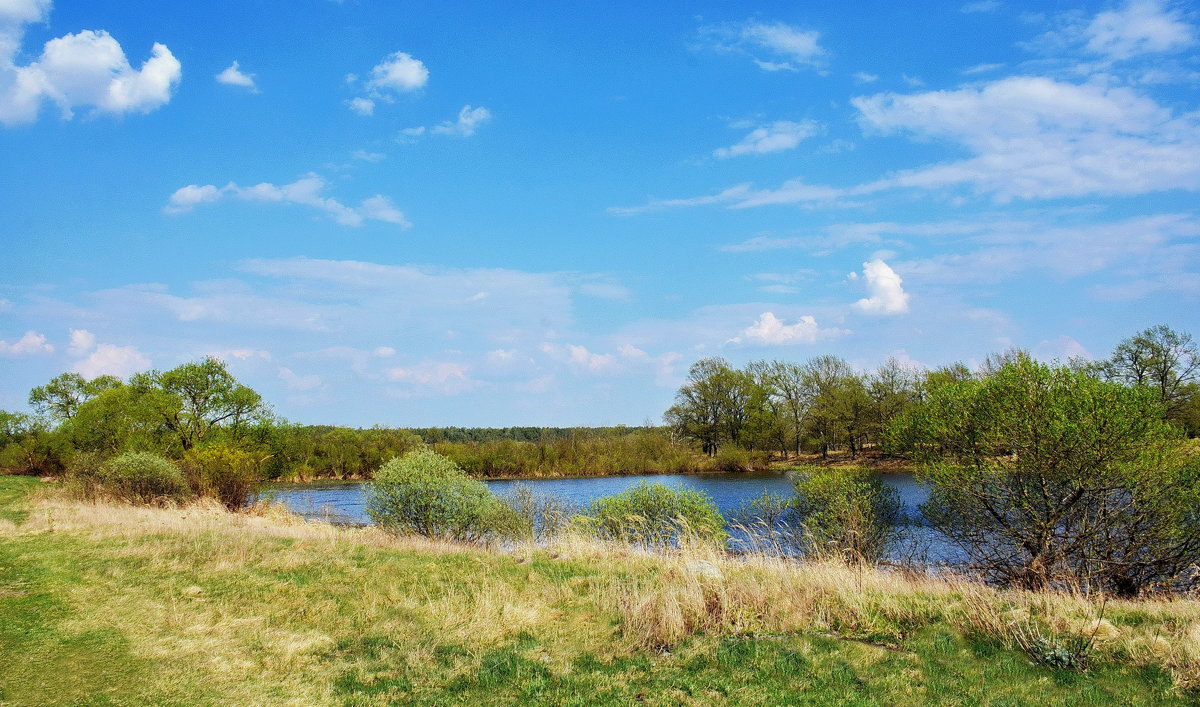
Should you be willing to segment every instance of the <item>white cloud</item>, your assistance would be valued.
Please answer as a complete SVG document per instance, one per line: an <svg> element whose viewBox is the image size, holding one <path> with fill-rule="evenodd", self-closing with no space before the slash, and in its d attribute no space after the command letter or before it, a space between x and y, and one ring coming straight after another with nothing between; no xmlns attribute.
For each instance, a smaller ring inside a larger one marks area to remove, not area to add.
<svg viewBox="0 0 1200 707"><path fill-rule="evenodd" d="M767 125L754 129L739 142L729 147L720 148L714 151L714 155L720 158L726 158L750 154L763 154L792 149L798 146L800 142L818 132L820 126L812 121L795 122L791 121L776 121Z"/></svg>
<svg viewBox="0 0 1200 707"><path fill-rule="evenodd" d="M386 346L381 346L376 348L373 352L374 355L381 358L386 358L394 356L397 352L395 348Z"/></svg>
<svg viewBox="0 0 1200 707"><path fill-rule="evenodd" d="M386 157L385 153L369 152L360 149L355 151L351 155L353 159L372 163L377 163L383 161Z"/></svg>
<svg viewBox="0 0 1200 707"><path fill-rule="evenodd" d="M370 116L374 114L375 102L371 99L360 97L356 97L346 102L348 106L353 112L363 116Z"/></svg>
<svg viewBox="0 0 1200 707"><path fill-rule="evenodd" d="M105 30L86 30L47 41L39 57L28 64L17 64L26 24L44 20L51 3L34 0L7 0L0 9L0 125L13 126L36 121L44 101L56 104L64 120L72 118L76 109L90 107L92 114L121 115L134 112L147 113L167 103L181 76L181 64L164 44L153 43L150 56L138 70L131 66L120 44Z"/></svg>
<svg viewBox="0 0 1200 707"><path fill-rule="evenodd" d="M254 78L255 75L242 72L239 67L239 62L235 60L231 65L215 76L216 79L219 83L247 88L254 93L259 92Z"/></svg>
<svg viewBox="0 0 1200 707"><path fill-rule="evenodd" d="M11 343L0 339L0 355L11 356L21 356L53 353L55 347L48 343L44 334L28 330L20 339Z"/></svg>
<svg viewBox="0 0 1200 707"><path fill-rule="evenodd" d="M574 369L591 373L609 373L615 370L615 357L611 354L600 354L589 351L584 345L568 345L564 346L550 343L543 343L539 348L545 354L553 360L565 363Z"/></svg>
<svg viewBox="0 0 1200 707"><path fill-rule="evenodd" d="M896 189L942 191L964 186L1000 202L1090 196L1129 196L1163 191L1200 189L1200 113L1176 113L1135 90L1098 81L1075 84L1044 77L1018 76L952 90L907 94L885 93L851 99L865 130L881 134L909 134L920 140L944 140L974 156L894 173L876 180L847 187L816 186L794 178L773 189L755 189L751 184L739 184L712 195L652 201L644 206L609 208L610 213L626 215L657 209L722 204L734 209L783 204L842 207L856 205L854 199Z"/></svg>
<svg viewBox="0 0 1200 707"><path fill-rule="evenodd" d="M1102 12L1096 15L1083 31L1087 50L1118 60L1125 59L1144 54L1169 52L1191 46L1195 41L1195 29L1185 21L1182 10L1167 7L1161 0L1130 0L1123 8Z"/></svg>
<svg viewBox="0 0 1200 707"><path fill-rule="evenodd" d="M878 75L860 71L852 75L856 83L864 84L869 83L873 83L879 79Z"/></svg>
<svg viewBox="0 0 1200 707"><path fill-rule="evenodd" d="M101 375L111 375L123 378L135 372L147 369L151 366L150 360L143 355L133 346L127 346L121 347L108 344L99 344L93 352L84 359L76 362L73 366L73 370L87 379L91 379Z"/></svg>
<svg viewBox="0 0 1200 707"><path fill-rule="evenodd" d="M395 101L398 94L409 93L419 90L427 84L429 77L429 72L424 63L405 52L398 51L387 56L370 70L368 78L361 82L361 88L366 95L352 98L345 103L353 112L365 116L373 115L378 102L391 103ZM345 78L347 84L360 85L360 79L357 74L348 74Z"/></svg>
<svg viewBox="0 0 1200 707"><path fill-rule="evenodd" d="M231 182L220 189L214 185L189 185L176 190L169 199L164 211L169 214L180 214L189 212L198 205L215 202L228 198L261 203L291 203L309 206L324 212L340 224L350 226L359 226L368 220L380 221L408 228L411 224L386 196L376 195L363 200L358 208L347 206L336 200L322 195L328 184L321 176L310 173L289 184L279 185L264 182L253 186L243 187Z"/></svg>
<svg viewBox="0 0 1200 707"><path fill-rule="evenodd" d="M876 314L899 314L907 312L909 296L902 288L902 278L882 260L876 259L863 264L863 270L869 297L856 301L855 307L865 312Z"/></svg>
<svg viewBox="0 0 1200 707"><path fill-rule="evenodd" d="M473 107L466 104L460 111L455 121L447 121L430 129L434 133L467 137L472 136L480 125L490 120L493 116L488 109L483 107Z"/></svg>
<svg viewBox="0 0 1200 707"><path fill-rule="evenodd" d="M386 379L392 382L406 384L407 390L399 392L402 396L413 393L424 394L457 395L479 388L481 383L469 377L470 367L464 364L452 362L425 362L411 367L396 367L388 369L384 372Z"/></svg>
<svg viewBox="0 0 1200 707"><path fill-rule="evenodd" d="M96 344L96 336L87 330L70 329L70 335L68 352L74 356L80 356L92 350Z"/></svg>
<svg viewBox="0 0 1200 707"><path fill-rule="evenodd" d="M814 30L807 30L780 22L746 21L748 22L709 26L701 28L701 35L718 50L749 54L759 67L767 71L795 71L798 66L819 66L825 60L826 52L820 45L820 33ZM764 51L768 57L760 56Z"/></svg>
<svg viewBox="0 0 1200 707"><path fill-rule="evenodd" d="M428 82L429 74L428 70L422 62L407 53L398 51L391 54L371 69L370 77L366 83L367 88L382 91L409 92L422 88Z"/></svg>
<svg viewBox="0 0 1200 707"><path fill-rule="evenodd" d="M1002 200L1094 195L1127 195L1181 188L1200 188L1200 163L1193 158L1200 148L1200 123L1196 115L1178 115L1129 88L1107 86L1101 82L1078 85L1041 77L1019 76L951 91L936 91L910 95L884 94L852 99L865 128L882 133L907 132L922 138L941 138L957 143L975 154L972 158L909 171L876 183L875 188L937 188L967 183Z"/></svg>
<svg viewBox="0 0 1200 707"><path fill-rule="evenodd" d="M492 115L488 108L465 105L460 110L456 120L445 121L438 125L430 127L420 126L405 128L400 131L402 136L401 141L408 142L427 133L463 137L469 137L475 134L479 126L491 120Z"/></svg>
<svg viewBox="0 0 1200 707"><path fill-rule="evenodd" d="M301 375L297 374L289 368L285 367L278 368L278 378L285 382L286 387L290 390L303 392L316 390L323 387L323 382L320 376L314 374L306 375Z"/></svg>
<svg viewBox="0 0 1200 707"><path fill-rule="evenodd" d="M769 345L805 344L849 334L847 330L832 328L821 328L814 317L810 315L801 316L795 324L786 324L771 312L764 312L759 316L758 320L744 330L739 337L732 338L729 343L740 343L745 342L754 344Z"/></svg>
<svg viewBox="0 0 1200 707"><path fill-rule="evenodd" d="M210 354L222 360L231 358L241 361L256 359L264 361L268 361L272 360L271 353L265 350L249 348L235 348L215 351Z"/></svg>

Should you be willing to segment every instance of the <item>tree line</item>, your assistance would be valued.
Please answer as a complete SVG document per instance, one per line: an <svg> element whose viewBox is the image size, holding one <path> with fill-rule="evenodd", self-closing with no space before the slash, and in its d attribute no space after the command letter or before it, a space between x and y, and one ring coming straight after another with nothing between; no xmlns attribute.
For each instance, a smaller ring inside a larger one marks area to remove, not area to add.
<svg viewBox="0 0 1200 707"><path fill-rule="evenodd" d="M987 378L1028 353L1017 348L989 355L975 371L962 362L927 370L890 358L871 372L856 371L846 360L827 354L801 362L756 360L739 369L720 357L705 358L693 364L664 420L679 437L688 440L709 456L717 456L725 446L770 452L784 459L808 453L827 457L832 450L845 450L852 460L868 449L886 454L906 454L912 450L896 445L889 431L899 417L927 402L936 391L950 384ZM1200 435L1200 355L1190 335L1159 324L1122 341L1108 358L1097 361L1073 359L1065 365L1098 379L1148 389L1162 404L1162 416L1189 437Z"/></svg>

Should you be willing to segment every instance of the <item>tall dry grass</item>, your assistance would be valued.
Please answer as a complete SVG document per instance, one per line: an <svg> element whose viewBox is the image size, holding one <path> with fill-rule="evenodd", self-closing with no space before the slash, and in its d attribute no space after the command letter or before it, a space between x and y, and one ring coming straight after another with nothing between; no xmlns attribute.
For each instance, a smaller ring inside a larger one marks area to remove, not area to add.
<svg viewBox="0 0 1200 707"><path fill-rule="evenodd" d="M570 533L548 542L491 547L395 536L374 528L346 528L300 519L278 506L258 505L236 514L211 501L171 508L141 507L47 495L36 500L27 523L0 525L0 533L70 532L127 541L125 552L194 574L219 575L261 565L287 569L290 563L329 562L362 579L342 596L353 603L353 622L415 636L410 645L421 645L420 632L436 631L441 639L477 643L497 642L533 627L567 642L586 643L589 650L607 650L603 627L610 616L629 650L669 650L694 635L756 635L822 633L897 648L922 629L943 625L971 638L993 641L1059 667L1086 667L1088 662L1103 661L1168 669L1181 689L1200 690L1200 603L1195 596L1116 600L1073 592L1033 592L997 589L963 577L904 572L825 561L798 561L762 554L731 556L703 543L655 552ZM266 649L282 672L306 663L304 657L327 649L338 628L327 617L346 613L345 607L305 605L305 594L272 596L273 619L256 623L222 609L177 630L192 643L160 630L157 640L162 650L224 659L231 675L250 675L249 656ZM478 566L453 583L405 585L366 573L354 561L356 549L473 557ZM587 566L586 576L557 581L531 569L516 578L494 574L499 558L518 567L536 560ZM568 604L598 622L585 630L561 619ZM291 539L305 552L266 554L266 539ZM281 616L311 617L308 629L279 630ZM231 640L243 650L228 651Z"/></svg>

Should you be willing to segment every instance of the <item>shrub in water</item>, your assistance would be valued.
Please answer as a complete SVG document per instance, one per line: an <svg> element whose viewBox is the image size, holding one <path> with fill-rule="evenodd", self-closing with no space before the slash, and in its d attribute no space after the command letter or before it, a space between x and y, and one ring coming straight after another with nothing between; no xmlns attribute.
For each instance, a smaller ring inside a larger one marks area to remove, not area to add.
<svg viewBox="0 0 1200 707"><path fill-rule="evenodd" d="M794 481L796 510L801 520L810 551L816 555L838 557L852 563L873 563L883 558L894 539L901 516L897 491L884 485L877 473L861 468L815 468L798 475Z"/></svg>
<svg viewBox="0 0 1200 707"><path fill-rule="evenodd" d="M644 482L619 494L598 499L592 503L581 522L600 537L632 543L656 546L672 546L684 538L722 544L726 538L725 521L710 497L702 492L670 488L658 483Z"/></svg>
<svg viewBox="0 0 1200 707"><path fill-rule="evenodd" d="M189 495L189 487L180 469L167 459L151 453L136 452L123 454L107 461L100 467L98 477L104 491L124 500L136 503L159 503L182 500Z"/></svg>
<svg viewBox="0 0 1200 707"><path fill-rule="evenodd" d="M573 504L554 494L538 494L528 484L520 483L514 485L510 493L503 497L503 502L526 523L534 536L541 538L553 537L565 530L577 509Z"/></svg>
<svg viewBox="0 0 1200 707"><path fill-rule="evenodd" d="M485 483L469 478L457 464L430 449L421 449L390 460L376 474L370 486L367 507L368 516L380 526L393 532L418 534L435 538L474 541L489 538L526 536L532 532L527 520L521 517L489 490Z"/></svg>
<svg viewBox="0 0 1200 707"><path fill-rule="evenodd" d="M224 444L216 444L190 450L182 462L190 483L199 494L217 499L232 511L244 506L255 492L261 478L258 459L250 453Z"/></svg>

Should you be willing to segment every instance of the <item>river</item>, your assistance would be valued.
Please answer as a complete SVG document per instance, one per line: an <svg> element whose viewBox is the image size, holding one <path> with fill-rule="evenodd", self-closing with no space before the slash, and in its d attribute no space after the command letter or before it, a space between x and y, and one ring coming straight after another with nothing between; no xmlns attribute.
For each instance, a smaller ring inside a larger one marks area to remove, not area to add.
<svg viewBox="0 0 1200 707"><path fill-rule="evenodd" d="M670 487L700 491L711 497L722 514L726 517L763 493L787 496L793 491L785 472L751 472L678 475L653 475L485 481L497 495L508 495L517 484L525 484L537 494L552 494L574 506L583 507L598 498L619 493L644 481L660 483ZM263 490L265 495L285 504L291 510L309 518L318 518L344 524L366 524L370 522L365 510L369 482L353 481L332 481L300 484L274 484ZM896 491L904 512L909 519L901 551L908 557L921 553L925 560L949 559L950 552L944 541L927 528L921 528L919 506L927 497L927 491L908 473L881 474L883 483Z"/></svg>

